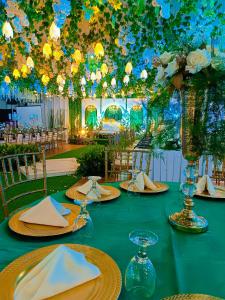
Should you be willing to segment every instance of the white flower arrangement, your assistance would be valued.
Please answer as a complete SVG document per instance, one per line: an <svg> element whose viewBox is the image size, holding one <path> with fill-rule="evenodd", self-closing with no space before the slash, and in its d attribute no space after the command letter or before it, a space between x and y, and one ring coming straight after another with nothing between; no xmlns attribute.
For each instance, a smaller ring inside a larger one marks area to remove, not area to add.
<svg viewBox="0 0 225 300"><path fill-rule="evenodd" d="M153 64L157 69L157 73L155 79L156 83L161 85L165 85L168 80L171 78L176 88L180 88L184 79L188 77L188 78L202 71L206 70L210 68L216 71L225 71L225 54L218 51L214 52L212 57L211 50L208 48L204 49L197 49L188 53L165 52L158 57L153 59Z"/></svg>

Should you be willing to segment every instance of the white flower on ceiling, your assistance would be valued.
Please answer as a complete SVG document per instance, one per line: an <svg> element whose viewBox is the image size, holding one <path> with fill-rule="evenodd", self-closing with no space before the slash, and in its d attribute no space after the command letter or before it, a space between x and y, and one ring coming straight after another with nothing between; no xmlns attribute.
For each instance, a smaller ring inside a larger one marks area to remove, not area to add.
<svg viewBox="0 0 225 300"><path fill-rule="evenodd" d="M4 35L6 39L11 40L9 39L13 38L13 30L11 24L7 21L5 21L2 28L3 37Z"/></svg>
<svg viewBox="0 0 225 300"><path fill-rule="evenodd" d="M60 38L60 28L58 27L57 26L54 21L53 23L52 21L52 23L49 30L49 34L51 39L56 40Z"/></svg>

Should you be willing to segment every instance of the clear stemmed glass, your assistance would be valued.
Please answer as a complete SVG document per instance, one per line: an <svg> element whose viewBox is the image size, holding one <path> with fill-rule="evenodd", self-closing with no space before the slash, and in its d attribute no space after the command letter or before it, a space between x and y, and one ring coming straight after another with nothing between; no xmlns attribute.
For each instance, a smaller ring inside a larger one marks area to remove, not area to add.
<svg viewBox="0 0 225 300"><path fill-rule="evenodd" d="M75 226L74 227L74 231L80 228L79 224L82 222L84 222L86 223L84 227L81 230L80 235L83 237L87 238L91 238L93 235L94 228L92 219L87 209L87 205L91 204L94 201L86 199L84 200L74 200L74 203L79 205L80 207L80 212L77 218L76 218L74 222Z"/></svg>
<svg viewBox="0 0 225 300"><path fill-rule="evenodd" d="M147 230L133 230L129 235L130 241L139 246L138 254L133 257L127 267L125 274L125 285L126 289L135 299L139 299L150 298L154 294L156 282L156 274L155 269L151 261L148 257L146 251L147 247L156 244L158 240L158 236L152 232Z"/></svg>
<svg viewBox="0 0 225 300"><path fill-rule="evenodd" d="M129 174L130 172L132 176L131 180L128 183L127 189L128 195L129 196L138 196L139 194L135 183L136 181L137 176L140 172L140 170L134 169L130 170L129 169Z"/></svg>
<svg viewBox="0 0 225 300"><path fill-rule="evenodd" d="M85 222L86 224L83 228L81 233L82 237L91 238L93 235L94 227L92 219L87 209L87 205L91 204L94 201L99 201L101 195L98 189L97 188L97 181L101 179L101 177L97 176L89 176L87 179L91 181L91 186L89 192L86 194L90 196L83 200L74 200L75 204L81 205L80 206L80 212L78 216L75 221L75 225L74 230L78 229L79 227L79 223L77 222ZM89 199L91 195L93 195L93 199Z"/></svg>

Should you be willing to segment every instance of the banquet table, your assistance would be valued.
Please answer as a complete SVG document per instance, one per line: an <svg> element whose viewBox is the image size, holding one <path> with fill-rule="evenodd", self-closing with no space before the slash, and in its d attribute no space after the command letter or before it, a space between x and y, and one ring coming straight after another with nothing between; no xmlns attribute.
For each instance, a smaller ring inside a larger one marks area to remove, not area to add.
<svg viewBox="0 0 225 300"><path fill-rule="evenodd" d="M190 234L174 230L168 223L168 215L172 212L181 210L183 197L178 183L169 183L170 189L166 193L147 195L142 195L138 197L128 195L125 191L121 191L121 196L117 199L100 204L92 204L88 206L94 225L94 237L84 240L80 231L54 238L35 238L20 236L10 231L7 224L7 220L0 224L0 271L16 258L35 249L53 244L73 243L86 244L100 249L109 254L117 262L123 277L123 285L119 300L131 299L124 287L124 275L126 267L130 260L138 251L137 247L129 241L128 234L135 229L147 229L156 233L159 239L157 244L149 248L148 252L157 272L157 282L155 294L151 299L156 300L179 293L200 293L225 298L225 240L224 236L225 226L225 202L213 200L195 199L195 210L209 221L209 230L202 234ZM65 195L65 190L53 195L55 199L61 202L72 202ZM118 187L118 183L111 184ZM0 288L5 288L1 285L0 281Z"/></svg>

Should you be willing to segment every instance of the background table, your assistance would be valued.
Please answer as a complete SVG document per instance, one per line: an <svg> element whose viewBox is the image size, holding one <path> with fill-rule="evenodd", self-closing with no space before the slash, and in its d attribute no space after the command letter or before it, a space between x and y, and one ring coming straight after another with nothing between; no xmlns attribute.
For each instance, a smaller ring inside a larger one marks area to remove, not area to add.
<svg viewBox="0 0 225 300"><path fill-rule="evenodd" d="M189 234L176 231L169 226L167 216L173 211L181 210L183 198L177 183L171 183L169 192L156 195L143 195L139 197L128 197L124 191L119 199L98 205L94 204L89 206L89 210L93 219L95 230L94 237L88 241L83 241L78 232L55 238L29 238L17 235L9 230L6 221L0 225L0 270L18 257L35 249L52 244L67 243L84 243L102 250L112 256L120 268L124 279L125 269L130 260L137 252L137 247L130 242L128 238L129 232L135 229L147 229L156 233L159 237L158 244L149 248L149 255L156 269L157 275L157 285L155 294L151 299L158 300L164 297L179 293L203 293L225 298L225 239L224 235L225 227L225 202L196 199L196 211L208 219L209 223L209 229L207 233L201 234ZM53 196L61 202L68 201L62 191ZM130 299L123 286L119 300Z"/></svg>

